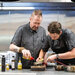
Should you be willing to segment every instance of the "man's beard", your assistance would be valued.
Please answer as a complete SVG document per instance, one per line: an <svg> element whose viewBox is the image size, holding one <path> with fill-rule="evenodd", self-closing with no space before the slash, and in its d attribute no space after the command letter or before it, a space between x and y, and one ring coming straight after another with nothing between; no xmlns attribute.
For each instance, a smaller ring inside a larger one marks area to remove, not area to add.
<svg viewBox="0 0 75 75"><path fill-rule="evenodd" d="M39 28L37 27L32 27L33 30L37 30Z"/></svg>

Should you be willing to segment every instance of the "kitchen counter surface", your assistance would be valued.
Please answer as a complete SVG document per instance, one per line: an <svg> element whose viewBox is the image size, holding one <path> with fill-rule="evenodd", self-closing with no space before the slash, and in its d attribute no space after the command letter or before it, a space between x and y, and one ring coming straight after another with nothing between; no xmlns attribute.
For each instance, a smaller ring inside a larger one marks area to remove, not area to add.
<svg viewBox="0 0 75 75"><path fill-rule="evenodd" d="M71 72L61 71L55 71L55 69L51 67L48 68L44 71L32 71L29 69L16 70L10 70L12 69L8 70L10 71L0 72L0 75L75 75L75 72Z"/></svg>

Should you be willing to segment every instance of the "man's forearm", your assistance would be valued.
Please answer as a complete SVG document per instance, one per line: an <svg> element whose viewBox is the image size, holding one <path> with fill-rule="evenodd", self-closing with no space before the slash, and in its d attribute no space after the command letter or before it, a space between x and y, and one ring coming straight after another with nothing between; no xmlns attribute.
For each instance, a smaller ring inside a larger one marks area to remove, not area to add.
<svg viewBox="0 0 75 75"><path fill-rule="evenodd" d="M65 53L58 54L58 58L61 59L70 59L75 58L75 48L73 48L72 51L69 51Z"/></svg>
<svg viewBox="0 0 75 75"><path fill-rule="evenodd" d="M19 47L13 44L11 44L9 48L12 52L13 51L18 52L19 48Z"/></svg>
<svg viewBox="0 0 75 75"><path fill-rule="evenodd" d="M23 47L19 47L13 44L11 44L9 48L11 51L22 53L22 50L27 50Z"/></svg>
<svg viewBox="0 0 75 75"><path fill-rule="evenodd" d="M43 58L45 54L45 52L41 49L39 54L39 58Z"/></svg>

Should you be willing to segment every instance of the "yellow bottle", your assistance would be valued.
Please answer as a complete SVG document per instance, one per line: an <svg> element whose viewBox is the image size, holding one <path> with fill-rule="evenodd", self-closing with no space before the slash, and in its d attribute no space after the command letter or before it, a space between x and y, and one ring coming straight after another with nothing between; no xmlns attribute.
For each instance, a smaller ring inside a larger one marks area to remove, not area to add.
<svg viewBox="0 0 75 75"><path fill-rule="evenodd" d="M0 72L1 70L1 62L0 64Z"/></svg>
<svg viewBox="0 0 75 75"><path fill-rule="evenodd" d="M9 68L9 64L6 64L6 69L8 72Z"/></svg>
<svg viewBox="0 0 75 75"><path fill-rule="evenodd" d="M18 70L22 70L22 66L21 59L19 59L18 66Z"/></svg>

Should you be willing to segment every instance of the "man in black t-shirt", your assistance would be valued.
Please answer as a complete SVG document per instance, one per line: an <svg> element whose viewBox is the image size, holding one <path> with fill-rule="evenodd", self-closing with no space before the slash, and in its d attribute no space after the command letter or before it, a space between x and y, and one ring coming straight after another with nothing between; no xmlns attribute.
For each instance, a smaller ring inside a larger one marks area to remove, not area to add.
<svg viewBox="0 0 75 75"><path fill-rule="evenodd" d="M57 22L53 22L49 24L48 29L49 34L48 35L44 45L42 49L43 52L46 53L50 47L53 51L54 52L57 54L52 55L47 58L45 56L45 64L47 61L51 61L50 62L55 60L56 59L61 62L67 65L72 64L70 65L75 65L75 34L71 31L68 29L62 29L61 24Z"/></svg>

